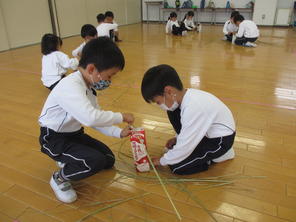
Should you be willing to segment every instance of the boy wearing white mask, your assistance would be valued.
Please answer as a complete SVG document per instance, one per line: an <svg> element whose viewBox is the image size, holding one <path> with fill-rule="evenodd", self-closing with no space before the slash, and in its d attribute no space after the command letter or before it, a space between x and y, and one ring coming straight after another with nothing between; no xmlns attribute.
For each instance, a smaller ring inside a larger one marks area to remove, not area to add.
<svg viewBox="0 0 296 222"><path fill-rule="evenodd" d="M162 165L163 166L168 165L173 173L183 175L196 173L207 170L210 164L221 162L234 158L234 151L232 147L235 136L235 123L231 112L225 104L212 94L196 89L184 89L181 81L175 69L167 65L161 65L150 68L145 74L141 86L142 95L146 102L150 103L152 102L158 104L162 109L166 110L170 121L176 132L177 136L169 140L165 146L170 150L161 157L153 157L152 160L156 166Z"/></svg>
<svg viewBox="0 0 296 222"><path fill-rule="evenodd" d="M130 136L130 127L122 129L114 125L124 122L131 124L135 121L133 115L128 113L121 113L102 110L98 104L95 90L102 90L107 88L111 83L111 78L124 68L125 61L122 52L110 38L106 37L101 37L89 41L83 48L77 71L62 79L58 85L51 91L45 103L39 118L40 130L41 131L39 139L41 147L41 151L54 160L61 163L62 168L54 172L50 180L50 185L58 199L65 203L71 203L77 199L77 195L70 182L80 180L92 176L100 171L112 168L115 161L114 155L107 145L91 137L84 132L82 125L91 127L106 135L120 138Z"/></svg>

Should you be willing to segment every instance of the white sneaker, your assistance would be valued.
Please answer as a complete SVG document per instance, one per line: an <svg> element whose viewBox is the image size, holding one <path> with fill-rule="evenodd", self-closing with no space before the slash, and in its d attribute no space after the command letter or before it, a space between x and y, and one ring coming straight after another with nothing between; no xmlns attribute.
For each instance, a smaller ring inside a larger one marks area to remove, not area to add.
<svg viewBox="0 0 296 222"><path fill-rule="evenodd" d="M226 41L227 39L227 37L225 35L222 39L222 40Z"/></svg>
<svg viewBox="0 0 296 222"><path fill-rule="evenodd" d="M234 149L232 148L229 150L223 155L217 158L212 160L213 162L218 163L223 162L227 160L233 159L235 156Z"/></svg>
<svg viewBox="0 0 296 222"><path fill-rule="evenodd" d="M65 165L66 164L58 161L56 161L56 164L59 168L63 168Z"/></svg>
<svg viewBox="0 0 296 222"><path fill-rule="evenodd" d="M187 35L187 31L182 31L182 36L186 36Z"/></svg>
<svg viewBox="0 0 296 222"><path fill-rule="evenodd" d="M74 202L77 198L77 195L75 191L72 187L70 182L68 181L61 181L59 177L58 179L58 174L57 172L53 174L50 181L50 185L54 192L57 199L65 203L70 203Z"/></svg>
<svg viewBox="0 0 296 222"><path fill-rule="evenodd" d="M245 45L247 47L256 47L258 46L254 43L250 42L246 42Z"/></svg>

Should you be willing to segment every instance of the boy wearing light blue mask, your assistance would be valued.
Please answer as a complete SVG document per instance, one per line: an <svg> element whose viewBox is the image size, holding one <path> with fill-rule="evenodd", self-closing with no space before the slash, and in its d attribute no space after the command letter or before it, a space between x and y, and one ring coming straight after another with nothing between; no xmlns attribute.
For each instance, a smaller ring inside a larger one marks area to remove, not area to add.
<svg viewBox="0 0 296 222"><path fill-rule="evenodd" d="M114 155L107 145L85 134L82 125L91 127L106 135L120 138L130 136L130 129L128 125L125 129L121 129L114 125L124 122L132 124L134 120L133 115L128 113L117 113L110 111L103 111L97 102L96 91L106 89L110 85L112 77L124 68L124 57L120 49L108 37L101 37L89 41L83 49L77 72L75 72L61 80L57 86L50 93L45 103L39 119L39 123L41 127L41 132L39 140L41 145L41 151L59 163L60 169L53 173L50 182L51 187L59 200L65 203L71 203L77 199L77 195L70 182L81 180L97 173L102 170L112 168L115 161Z"/></svg>
<svg viewBox="0 0 296 222"><path fill-rule="evenodd" d="M207 170L210 164L225 161L234 158L234 151L232 147L235 136L235 123L231 112L225 104L212 94L196 89L185 89L175 69L168 65L159 65L148 70L143 77L141 89L142 95L146 102L150 103L152 102L158 104L160 108L166 111L173 127L177 134L177 136L169 140L166 145L167 151L161 158L157 157L152 158L153 163L157 166L161 165L163 166L168 165L173 173L183 175L197 173Z"/></svg>

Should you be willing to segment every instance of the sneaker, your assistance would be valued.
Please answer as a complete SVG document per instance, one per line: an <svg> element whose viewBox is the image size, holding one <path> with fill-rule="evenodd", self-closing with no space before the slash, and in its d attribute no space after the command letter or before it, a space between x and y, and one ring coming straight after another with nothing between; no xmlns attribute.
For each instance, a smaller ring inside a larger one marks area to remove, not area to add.
<svg viewBox="0 0 296 222"><path fill-rule="evenodd" d="M182 36L186 36L187 35L187 31L182 31Z"/></svg>
<svg viewBox="0 0 296 222"><path fill-rule="evenodd" d="M77 195L75 191L72 187L70 182L68 181L64 181L59 177L59 173L57 172L55 172L51 178L50 183L50 185L54 192L57 199L65 203L71 203L73 202L77 199Z"/></svg>
<svg viewBox="0 0 296 222"><path fill-rule="evenodd" d="M250 42L246 42L245 45L247 47L256 47L258 46L254 43Z"/></svg>
<svg viewBox="0 0 296 222"><path fill-rule="evenodd" d="M214 163L218 163L223 162L227 160L233 159L235 156L234 149L232 148L229 150L223 155L217 158L212 160Z"/></svg>
<svg viewBox="0 0 296 222"><path fill-rule="evenodd" d="M56 161L56 164L59 168L63 168L65 165L66 164L58 161Z"/></svg>
<svg viewBox="0 0 296 222"><path fill-rule="evenodd" d="M227 41L227 37L225 35L222 39L222 40Z"/></svg>

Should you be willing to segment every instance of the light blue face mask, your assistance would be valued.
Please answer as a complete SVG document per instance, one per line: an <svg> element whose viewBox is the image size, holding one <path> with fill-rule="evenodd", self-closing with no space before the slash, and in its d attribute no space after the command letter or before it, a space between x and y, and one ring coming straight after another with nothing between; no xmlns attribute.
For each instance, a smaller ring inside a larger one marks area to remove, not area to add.
<svg viewBox="0 0 296 222"><path fill-rule="evenodd" d="M111 83L111 81L109 80L99 80L98 82L94 82L93 79L92 75L91 77L93 84L94 85L92 85L94 89L99 90L103 90L109 87Z"/></svg>

